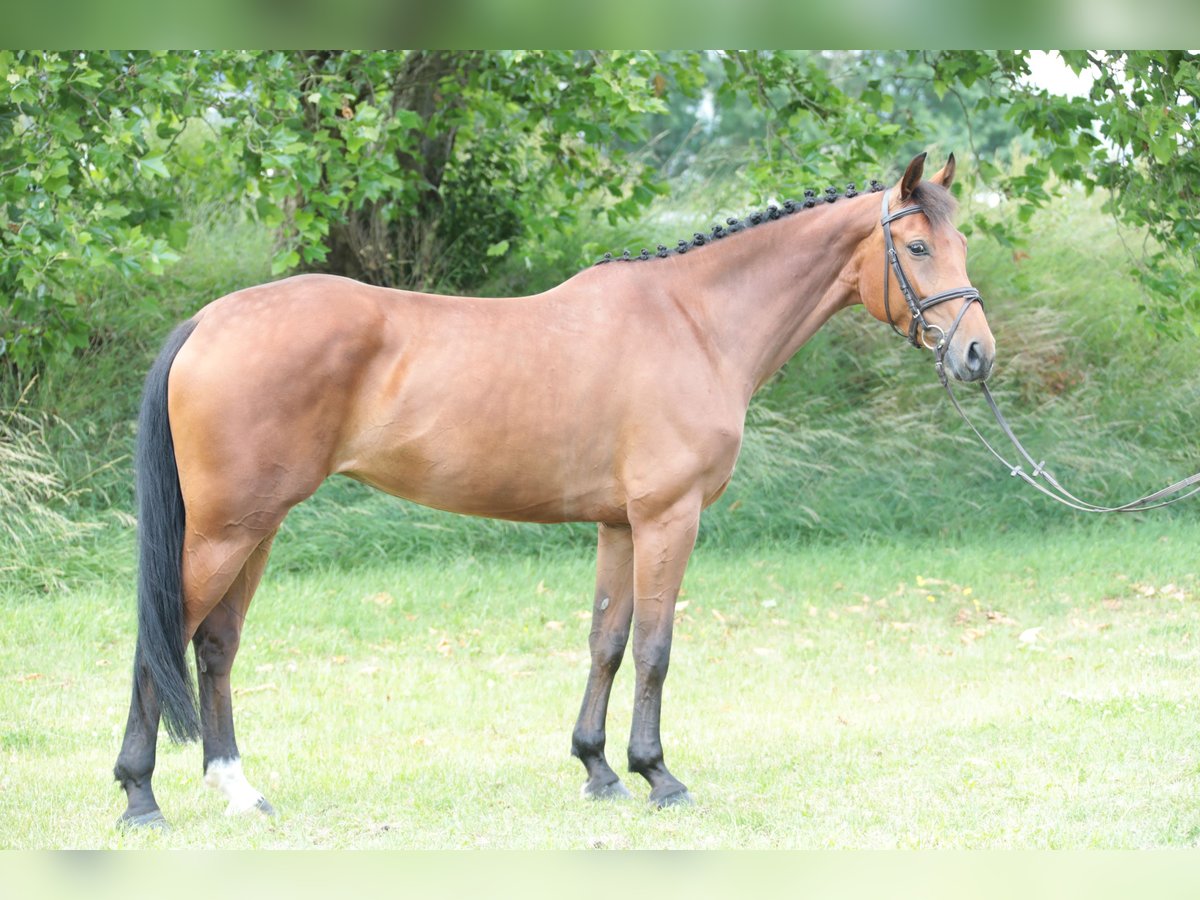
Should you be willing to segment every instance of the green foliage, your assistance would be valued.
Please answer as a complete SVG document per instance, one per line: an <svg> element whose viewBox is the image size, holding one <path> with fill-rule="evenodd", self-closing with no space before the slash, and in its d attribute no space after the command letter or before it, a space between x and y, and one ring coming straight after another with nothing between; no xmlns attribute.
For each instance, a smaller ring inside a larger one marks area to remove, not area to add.
<svg viewBox="0 0 1200 900"><path fill-rule="evenodd" d="M176 217L170 187L172 177L171 148L196 106L195 89L205 67L193 56L106 53L68 54L0 51L0 337L7 345L7 356L24 369L59 352L84 348L92 337L90 292L98 279L147 272L157 274L176 259L187 237L187 222Z"/></svg>
<svg viewBox="0 0 1200 900"><path fill-rule="evenodd" d="M880 91L881 83L873 78L858 91L830 76L825 59L814 53L735 52L724 57L724 77L718 96L724 105L736 104L743 95L765 113L759 156L750 167L751 180L767 189L777 189L781 183L806 183L810 177L854 178L895 166L895 147L911 124L895 116L892 100Z"/></svg>
<svg viewBox="0 0 1200 900"><path fill-rule="evenodd" d="M635 215L664 188L658 174L633 157L646 138L646 117L661 110L673 67L646 53L264 53L44 53L0 52L0 334L11 362L25 371L90 343L97 318L91 295L99 279L162 273L184 247L191 223L181 210L198 202L244 207L279 235L271 272L322 267L382 283L420 287L472 285L487 274L490 259L520 241L524 253L534 252L542 238L582 215L604 212L615 222ZM157 298L141 294L149 308Z"/></svg>
<svg viewBox="0 0 1200 900"><path fill-rule="evenodd" d="M722 133L732 121L748 142L744 155L752 161L746 172L753 188L772 192L788 184L806 184L819 179L842 181L896 175L914 153L940 146L945 150L967 151L980 160L1006 159L1014 143L1021 143L1021 131L1005 119L1000 108L985 102L990 85L974 69L964 66L949 75L939 73L928 54L893 51L813 52L809 51L777 52L756 51L723 53L721 70L710 79L719 113L715 130ZM978 63L996 64L986 55Z"/></svg>
<svg viewBox="0 0 1200 900"><path fill-rule="evenodd" d="M310 72L302 79L309 109L303 122L282 137L299 149L288 165L309 167L292 219L299 256L307 264L331 263L334 270L392 286L447 289L475 286L488 271L488 257L503 256L519 239L525 253L535 252L547 233L560 229L579 215L606 211L612 222L636 215L664 186L654 171L634 161L631 151L646 141L645 118L663 107L654 84L666 84L662 63L651 54L534 52L456 53L315 54L300 61ZM272 166L272 191L287 190L292 180L286 166ZM277 266L281 271L297 260L279 256ZM283 208L284 195L277 195L273 205Z"/></svg>
<svg viewBox="0 0 1200 900"><path fill-rule="evenodd" d="M1068 97L1054 94L1029 81L1028 53L967 51L935 54L930 61L936 82L951 84L967 77L988 82L994 95L983 103L1004 106L1007 118L1038 142L1039 151L1021 172L993 179L995 186L1019 203L1021 221L1026 221L1058 191L1067 186L1080 186L1088 193L1098 189L1107 195L1105 209L1155 243L1133 257L1135 275L1150 297L1151 324L1160 331L1177 336L1184 325L1200 328L1200 294L1195 286L1200 267L1200 198L1196 186L1200 177L1200 148L1194 131L1200 122L1200 53L1180 51L1062 51L1059 56L1076 74L1085 73L1093 80L1086 96ZM983 175L998 175L995 169L982 168Z"/></svg>
<svg viewBox="0 0 1200 900"><path fill-rule="evenodd" d="M1177 51L1138 51L1098 54L1080 51L1063 51L1062 58L1077 73L1086 71L1094 78L1088 97L1058 98L1041 89L1016 93L1009 113L1016 122L1052 148L1043 165L1061 181L1109 191L1111 209L1125 221L1148 229L1163 245L1181 247L1199 261L1200 219L1197 215L1197 181L1200 176L1200 150L1194 135L1200 98L1200 54Z"/></svg>
<svg viewBox="0 0 1200 900"><path fill-rule="evenodd" d="M15 584L62 587L64 572L60 564L66 549L74 550L80 540L96 526L81 520L75 503L81 493L78 488L68 489L66 475L53 450L51 434L67 426L44 415L27 410L27 389L8 407L0 407L0 549L0 579Z"/></svg>
<svg viewBox="0 0 1200 900"><path fill-rule="evenodd" d="M1154 327L1173 334L1200 316L1200 296L1194 288L1199 228L1194 187L1200 168L1193 132L1200 81L1196 54L1182 52L1062 53L1067 64L1097 76L1088 97L1056 97L1028 82L1028 53L1011 51L634 53L405 51L365 52L66 53L2 51L0 59L0 345L7 363L28 374L49 360L80 351L132 313L158 314L158 297L150 290L130 290L120 311L105 309L96 295L101 285L157 277L178 260L194 223L186 211L209 203L247 211L276 232L271 273L320 268L384 284L431 289L473 289L508 259L571 270L587 261L588 242L564 249L552 236L599 216L613 226L634 220L666 187L666 177L703 178L706 154L740 167L745 190L757 199L793 185L894 176L910 154L933 143L972 150L960 168L964 197L983 184L1016 200L1020 213L1014 228L976 217L967 226L1008 246L1021 242L1021 226L1064 185L1104 190L1111 212L1155 241L1135 263ZM1020 170L1009 170L1014 148L1027 159Z"/></svg>

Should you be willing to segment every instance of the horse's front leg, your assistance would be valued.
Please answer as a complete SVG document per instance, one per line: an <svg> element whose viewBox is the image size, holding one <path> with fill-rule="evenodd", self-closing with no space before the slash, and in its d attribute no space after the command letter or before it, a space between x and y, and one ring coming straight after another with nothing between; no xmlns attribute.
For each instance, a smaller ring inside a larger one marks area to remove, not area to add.
<svg viewBox="0 0 1200 900"><path fill-rule="evenodd" d="M633 652L636 669L636 682L631 735L628 750L629 770L641 775L651 784L650 801L660 807L691 800L686 788L665 766L660 733L660 719L663 687L668 668L675 606L683 576L698 530L700 503L685 500L651 517L635 520L632 531L635 561L634 569Z"/></svg>
<svg viewBox="0 0 1200 900"><path fill-rule="evenodd" d="M600 524L598 531L596 587L589 640L591 666L579 716L572 737L572 754L582 761L589 777L583 788L583 795L590 798L626 798L630 794L605 759L606 717L611 688L627 644L633 612L633 543L629 527Z"/></svg>

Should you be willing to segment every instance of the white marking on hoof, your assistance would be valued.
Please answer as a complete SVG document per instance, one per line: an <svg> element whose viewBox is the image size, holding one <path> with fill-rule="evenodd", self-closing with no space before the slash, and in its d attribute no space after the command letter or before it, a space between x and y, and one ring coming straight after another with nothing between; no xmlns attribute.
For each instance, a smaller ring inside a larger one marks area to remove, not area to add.
<svg viewBox="0 0 1200 900"><path fill-rule="evenodd" d="M240 759L214 759L207 766L203 780L209 787L219 790L229 801L226 810L226 816L238 815L259 808L260 804L266 802L262 794L248 783L244 775Z"/></svg>

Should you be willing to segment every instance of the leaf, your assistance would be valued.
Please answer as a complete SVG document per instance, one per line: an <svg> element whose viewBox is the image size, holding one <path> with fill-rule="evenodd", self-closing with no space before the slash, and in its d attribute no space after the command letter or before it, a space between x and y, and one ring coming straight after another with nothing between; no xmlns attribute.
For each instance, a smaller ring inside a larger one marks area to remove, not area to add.
<svg viewBox="0 0 1200 900"><path fill-rule="evenodd" d="M130 209L124 205L116 201L111 201L101 206L95 211L95 215L102 218L113 219L122 219L129 215Z"/></svg>
<svg viewBox="0 0 1200 900"><path fill-rule="evenodd" d="M271 269L272 275L279 275L293 268L298 265L300 261L300 257L297 251L293 250L276 255L272 262Z"/></svg>
<svg viewBox="0 0 1200 900"><path fill-rule="evenodd" d="M486 251L487 257L497 257L502 256L508 252L510 244L508 240L506 239L489 245Z"/></svg>
<svg viewBox="0 0 1200 900"><path fill-rule="evenodd" d="M257 693L275 691L279 689L275 683L269 682L261 685L249 687L240 687L234 689L234 694L241 696Z"/></svg>
<svg viewBox="0 0 1200 900"><path fill-rule="evenodd" d="M162 155L155 155L140 158L137 163L138 170L145 172L150 175L163 178L169 178L170 176Z"/></svg>

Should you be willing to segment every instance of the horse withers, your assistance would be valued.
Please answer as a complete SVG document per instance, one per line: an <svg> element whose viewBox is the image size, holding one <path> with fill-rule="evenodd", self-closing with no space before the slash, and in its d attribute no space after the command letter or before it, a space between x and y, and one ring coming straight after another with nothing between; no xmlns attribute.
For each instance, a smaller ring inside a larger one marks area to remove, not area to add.
<svg viewBox="0 0 1200 900"><path fill-rule="evenodd" d="M921 153L896 185L792 200L667 248L594 266L542 294L516 298L466 298L383 289L332 276L306 275L243 290L214 301L175 330L149 373L140 416L137 455L139 526L138 632L130 714L114 775L127 793L126 824L163 824L151 785L160 716L174 739L203 739L205 781L226 795L229 812L272 809L243 773L233 728L230 675L246 614L280 524L328 476L339 473L420 504L466 514L545 523L598 522L597 569L590 638L591 665L571 747L588 772L584 795L609 798L629 793L605 758L606 711L612 683L632 632L636 685L627 764L650 783L650 800L659 806L688 799L686 788L665 766L660 734L661 696L669 659L675 603L703 510L720 496L732 478L750 398L835 312L857 303L936 354L938 366L964 382L987 378L995 344L965 269L966 242L952 225L954 158L927 181ZM199 685L197 706L186 656L192 643Z"/></svg>

